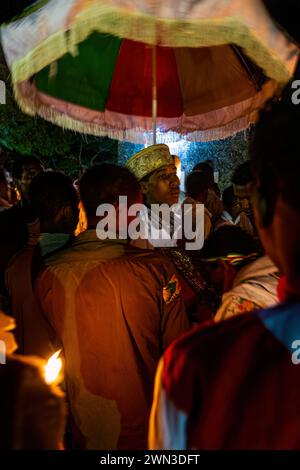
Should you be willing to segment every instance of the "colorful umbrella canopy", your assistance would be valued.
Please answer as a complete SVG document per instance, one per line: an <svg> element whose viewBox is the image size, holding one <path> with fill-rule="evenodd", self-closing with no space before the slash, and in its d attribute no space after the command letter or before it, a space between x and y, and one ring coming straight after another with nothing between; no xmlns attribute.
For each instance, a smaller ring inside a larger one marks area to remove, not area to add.
<svg viewBox="0 0 300 470"><path fill-rule="evenodd" d="M216 140L247 128L255 119L257 111L270 96L291 77L298 57L298 50L274 25L260 0L169 0L162 2L155 0L66 0L62 3L57 0L43 0L32 7L20 18L2 28L2 43L12 74L17 100L24 111L32 115L37 114L59 125L82 132L144 143L153 128L153 116L158 130L158 141L166 141L183 136L191 140Z"/></svg>

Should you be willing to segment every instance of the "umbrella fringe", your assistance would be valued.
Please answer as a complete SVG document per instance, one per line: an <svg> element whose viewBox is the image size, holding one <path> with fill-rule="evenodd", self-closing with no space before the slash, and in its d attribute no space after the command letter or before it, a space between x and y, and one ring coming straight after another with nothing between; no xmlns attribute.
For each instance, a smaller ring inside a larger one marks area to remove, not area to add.
<svg viewBox="0 0 300 470"><path fill-rule="evenodd" d="M107 136L112 139L131 142L138 144L151 145L152 139L152 132L146 132L144 128L140 127L135 127L124 129L112 127L108 125L104 125L80 121L58 111L44 105L36 105L34 101L24 97L18 87L14 85L14 91L19 105L22 111L32 116L37 115L60 127L84 134L89 134L97 136ZM158 132L157 137L157 143L171 143L181 140L185 140L193 142L207 142L224 139L243 131L249 128L255 121L257 117L257 112L253 112L252 114L245 117L239 118L223 126L205 130L198 130L190 132L181 129ZM132 123L134 126L134 118L132 118Z"/></svg>

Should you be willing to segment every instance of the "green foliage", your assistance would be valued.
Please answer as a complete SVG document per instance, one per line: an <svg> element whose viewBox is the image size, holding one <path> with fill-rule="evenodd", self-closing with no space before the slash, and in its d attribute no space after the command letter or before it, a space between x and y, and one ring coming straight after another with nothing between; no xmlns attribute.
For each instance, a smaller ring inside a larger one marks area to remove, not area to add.
<svg viewBox="0 0 300 470"><path fill-rule="evenodd" d="M8 70L3 63L0 67L0 78L6 85L6 104L0 106L0 143L7 148L18 152L25 155L35 155L46 160L50 158L54 155L65 155L69 150L71 145L77 141L78 137L75 133L69 132L65 132L61 129L46 122L41 119L30 117L21 112L13 97L13 93L10 84Z"/></svg>

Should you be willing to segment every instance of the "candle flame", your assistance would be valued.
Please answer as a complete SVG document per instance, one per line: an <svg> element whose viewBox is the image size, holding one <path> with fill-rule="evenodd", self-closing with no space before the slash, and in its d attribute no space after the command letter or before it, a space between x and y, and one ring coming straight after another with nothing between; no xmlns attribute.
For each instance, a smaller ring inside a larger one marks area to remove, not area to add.
<svg viewBox="0 0 300 470"><path fill-rule="evenodd" d="M60 373L62 368L62 360L59 356L62 350L61 348L60 350L56 351L49 359L47 363L44 367L44 371L45 379L46 383L51 384L57 383L59 380Z"/></svg>

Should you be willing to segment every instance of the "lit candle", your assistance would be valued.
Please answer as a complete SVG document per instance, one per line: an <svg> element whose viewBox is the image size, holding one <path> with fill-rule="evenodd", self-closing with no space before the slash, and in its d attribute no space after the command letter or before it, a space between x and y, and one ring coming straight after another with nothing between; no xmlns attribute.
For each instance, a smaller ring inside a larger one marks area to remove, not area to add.
<svg viewBox="0 0 300 470"><path fill-rule="evenodd" d="M59 356L62 350L61 349L57 351L52 355L44 366L44 376L46 383L53 385L56 385L62 381L62 360Z"/></svg>

